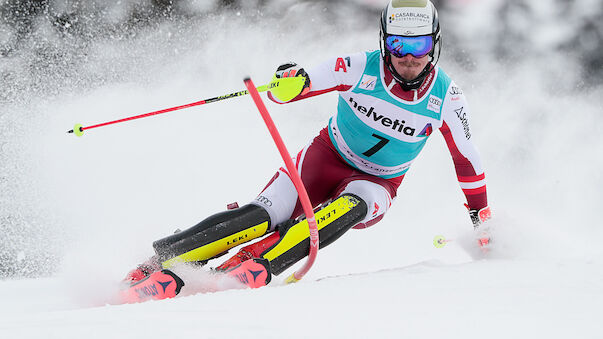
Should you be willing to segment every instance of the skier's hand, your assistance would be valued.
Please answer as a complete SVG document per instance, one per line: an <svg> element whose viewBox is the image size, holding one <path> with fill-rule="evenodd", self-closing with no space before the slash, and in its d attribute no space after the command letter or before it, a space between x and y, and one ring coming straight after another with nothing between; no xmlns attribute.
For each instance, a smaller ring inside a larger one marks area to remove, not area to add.
<svg viewBox="0 0 603 339"><path fill-rule="evenodd" d="M487 221L491 218L491 211L489 205L479 210L473 209L474 210L469 210L469 214L474 227L475 235L478 245L483 251L487 251L491 241L491 237L490 226Z"/></svg>
<svg viewBox="0 0 603 339"><path fill-rule="evenodd" d="M287 102L293 99L299 95L305 95L311 90L311 82L309 77L304 69L293 62L289 62L279 66L276 71L270 84L275 84L278 82L277 86L270 89L270 93L282 102ZM277 81L281 79L293 77L300 77L299 81Z"/></svg>

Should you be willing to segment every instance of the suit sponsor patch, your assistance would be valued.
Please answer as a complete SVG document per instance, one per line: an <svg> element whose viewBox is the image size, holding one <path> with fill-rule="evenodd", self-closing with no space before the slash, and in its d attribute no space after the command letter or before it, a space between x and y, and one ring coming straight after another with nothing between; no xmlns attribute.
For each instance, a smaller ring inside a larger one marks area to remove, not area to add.
<svg viewBox="0 0 603 339"><path fill-rule="evenodd" d="M362 79L358 87L361 89L368 90L374 90L376 85L377 80L377 76L365 75L367 74L363 75Z"/></svg>
<svg viewBox="0 0 603 339"><path fill-rule="evenodd" d="M427 107L427 109L432 111L436 113L440 113L440 109L442 104L442 99L439 98L433 95L430 95Z"/></svg>

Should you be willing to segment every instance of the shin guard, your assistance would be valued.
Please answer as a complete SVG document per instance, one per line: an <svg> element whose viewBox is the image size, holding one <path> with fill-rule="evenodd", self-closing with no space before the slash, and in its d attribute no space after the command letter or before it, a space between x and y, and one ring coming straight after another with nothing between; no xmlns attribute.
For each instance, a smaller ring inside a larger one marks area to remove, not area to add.
<svg viewBox="0 0 603 339"><path fill-rule="evenodd" d="M319 234L319 248L323 248L336 240L365 217L367 212L367 205L362 199L352 194L344 194L320 210L315 213ZM261 253L261 257L269 260L271 269L273 274L278 275L309 254L310 244L308 223L305 218L304 220L279 230L280 238L275 244Z"/></svg>
<svg viewBox="0 0 603 339"><path fill-rule="evenodd" d="M246 205L242 207L222 212L209 217L198 224L186 230L174 234L154 242L153 246L163 267L168 268L179 262L204 262L225 252L231 248L264 235L270 229L270 219L266 210L256 205Z"/></svg>

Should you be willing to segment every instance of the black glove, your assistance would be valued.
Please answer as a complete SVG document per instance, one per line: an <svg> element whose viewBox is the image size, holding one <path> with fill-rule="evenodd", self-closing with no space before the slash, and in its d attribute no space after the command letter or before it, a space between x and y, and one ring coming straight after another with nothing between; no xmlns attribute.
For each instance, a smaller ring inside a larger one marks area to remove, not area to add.
<svg viewBox="0 0 603 339"><path fill-rule="evenodd" d="M311 87L311 83L310 79L308 75L304 69L293 62L289 62L278 66L278 67L275 73L274 78L281 79L279 78L296 77L302 77L306 79L303 85L299 90L299 92L294 96L301 95L305 95L310 91ZM297 91L297 89L294 90Z"/></svg>

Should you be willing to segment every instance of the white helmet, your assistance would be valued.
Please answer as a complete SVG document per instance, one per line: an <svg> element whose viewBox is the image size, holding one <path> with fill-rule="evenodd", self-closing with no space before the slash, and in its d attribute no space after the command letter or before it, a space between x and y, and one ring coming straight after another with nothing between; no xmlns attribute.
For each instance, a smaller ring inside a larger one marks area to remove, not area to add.
<svg viewBox="0 0 603 339"><path fill-rule="evenodd" d="M425 78L438 62L441 48L441 36L437 10L430 0L391 0L382 13L380 33L380 47L383 60L394 77L402 86L404 90L416 89L420 87ZM431 60L415 79L403 79L395 70L391 62L391 54L400 57L409 54L419 57L429 55Z"/></svg>

